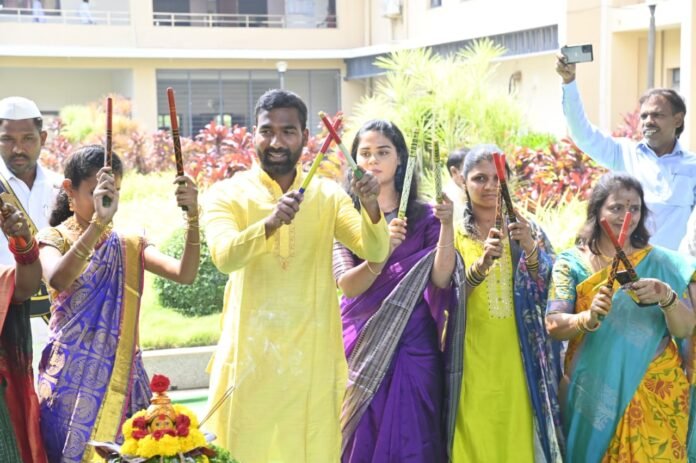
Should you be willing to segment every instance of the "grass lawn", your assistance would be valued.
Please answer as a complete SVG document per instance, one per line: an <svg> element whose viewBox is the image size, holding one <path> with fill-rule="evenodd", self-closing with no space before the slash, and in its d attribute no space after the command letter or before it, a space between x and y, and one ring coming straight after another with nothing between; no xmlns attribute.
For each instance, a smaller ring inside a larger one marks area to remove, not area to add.
<svg viewBox="0 0 696 463"><path fill-rule="evenodd" d="M145 231L145 236L155 244L162 243L176 228L184 226L181 210L176 207L174 197L173 172L169 174L152 174L145 176L134 174L127 174L122 182L119 209L115 218L115 224L119 229ZM219 336L219 325L220 313L202 317L186 317L171 309L161 306L153 286L154 276L147 272L141 308L140 325L140 344L145 349L198 346L215 344Z"/></svg>

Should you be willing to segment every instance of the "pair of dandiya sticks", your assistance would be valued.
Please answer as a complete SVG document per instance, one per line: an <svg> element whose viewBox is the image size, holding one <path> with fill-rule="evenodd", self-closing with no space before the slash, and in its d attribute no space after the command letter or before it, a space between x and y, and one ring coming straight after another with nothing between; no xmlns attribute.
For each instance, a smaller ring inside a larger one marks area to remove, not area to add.
<svg viewBox="0 0 696 463"><path fill-rule="evenodd" d="M616 236L606 218L600 219L600 224L612 243L615 249L615 253L607 280L606 287L613 291L614 282L617 281L623 286L640 280L634 267L628 258L623 249L628 233L628 229L632 220L632 215L630 211L626 211L622 225L618 238ZM648 306L654 304L642 304L630 287L624 287L625 292L640 306ZM618 269L622 262L626 270L620 272ZM604 316L599 316L600 320L604 319Z"/></svg>
<svg viewBox="0 0 696 463"><path fill-rule="evenodd" d="M170 114L172 135L177 175L179 177L184 175L183 161L177 113L175 101L174 88L168 87L167 92ZM112 97L107 97L106 104L106 131L105 150L104 167L111 167L113 158L112 153L113 127L113 101ZM108 207L111 203L111 198L104 196L102 203L104 207ZM188 211L188 206L180 206L183 211Z"/></svg>

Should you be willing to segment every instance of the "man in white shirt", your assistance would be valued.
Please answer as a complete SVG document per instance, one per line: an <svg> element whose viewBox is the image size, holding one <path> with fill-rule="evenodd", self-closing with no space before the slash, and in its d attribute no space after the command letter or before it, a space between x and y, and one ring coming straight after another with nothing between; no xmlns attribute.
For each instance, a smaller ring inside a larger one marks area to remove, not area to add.
<svg viewBox="0 0 696 463"><path fill-rule="evenodd" d="M683 132L686 107L684 100L672 89L650 89L640 98L640 125L644 139L638 142L623 138L614 138L601 132L589 122L585 114L575 79L576 71L575 64L568 64L560 54L555 69L563 80L563 110L570 133L575 144L599 164L614 171L624 171L637 178L642 185L645 193L645 201L651 213L646 222L651 235L650 242L674 250L678 248L686 233L687 221L696 203L696 154L687 151L679 142L679 136Z"/></svg>
<svg viewBox="0 0 696 463"><path fill-rule="evenodd" d="M12 191L38 230L48 226L48 221L54 202L62 181L59 175L44 168L38 164L38 159L48 133L43 130L42 116L36 104L32 101L22 97L8 97L0 101L0 174L4 180L0 183L8 186ZM35 346L45 344L47 330L44 322L37 317L31 320ZM14 257L9 251L6 237L0 232L0 263L7 265L14 265ZM35 355L35 364L39 356Z"/></svg>

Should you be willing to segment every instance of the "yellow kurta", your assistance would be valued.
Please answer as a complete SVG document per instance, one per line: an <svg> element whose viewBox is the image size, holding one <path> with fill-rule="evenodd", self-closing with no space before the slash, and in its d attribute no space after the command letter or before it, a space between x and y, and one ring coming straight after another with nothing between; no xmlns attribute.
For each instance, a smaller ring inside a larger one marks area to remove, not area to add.
<svg viewBox="0 0 696 463"><path fill-rule="evenodd" d="M211 364L210 403L215 403L232 384L237 387L206 426L217 435L216 443L230 450L239 461L246 463L273 462L338 462L340 455L340 433L339 416L346 384L347 373L336 287L332 274L332 246L335 238L361 257L374 261L383 261L388 251L388 234L385 219L374 225L366 214L358 212L345 192L333 181L315 178L306 192L299 211L291 225L284 225L267 240L263 222L272 212L283 193L278 184L256 165L252 170L236 174L232 179L218 183L212 188L206 201L205 230L213 261L222 272L230 274L225 293L221 338ZM299 170L291 190L299 189L304 174Z"/></svg>
<svg viewBox="0 0 696 463"><path fill-rule="evenodd" d="M464 361L465 366L460 399L457 414L452 459L453 463L504 463L509 462L530 463L534 461L533 439L533 415L522 360L514 310L512 264L509 241L503 240L505 247L502 258L494 264L486 280L468 293ZM467 263L474 263L483 253L483 243L469 238L458 230L455 245Z"/></svg>

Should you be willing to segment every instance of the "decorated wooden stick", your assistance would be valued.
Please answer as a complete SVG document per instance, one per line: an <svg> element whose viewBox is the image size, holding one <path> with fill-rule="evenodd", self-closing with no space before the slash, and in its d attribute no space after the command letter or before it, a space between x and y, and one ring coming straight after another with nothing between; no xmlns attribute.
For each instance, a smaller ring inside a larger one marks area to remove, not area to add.
<svg viewBox="0 0 696 463"><path fill-rule="evenodd" d="M324 142L316 156L299 190L300 193L304 193L306 190L312 178L316 172L324 157L324 155L328 150L333 140L333 136L329 133L324 141ZM339 115L333 123L333 127L335 131L339 130L342 123L342 116Z"/></svg>
<svg viewBox="0 0 696 463"><path fill-rule="evenodd" d="M170 114L171 128L177 174L177 178L184 175L183 160L177 114L174 91L172 87L168 87L167 92ZM180 206L183 211L188 211L188 206ZM183 185L183 182L179 183Z"/></svg>
<svg viewBox="0 0 696 463"><path fill-rule="evenodd" d="M440 157L439 143L437 140L433 140L434 171L435 196L437 203L441 203L443 199L442 180L442 161Z"/></svg>
<svg viewBox="0 0 696 463"><path fill-rule="evenodd" d="M616 257L623 263L631 281L638 281L638 277L634 268L624 251L621 244L613 232L610 225L606 219L607 218L601 218L600 224L616 249ZM622 233L627 222L625 218L622 227ZM627 213L628 217L628 223L630 223L630 213Z"/></svg>
<svg viewBox="0 0 696 463"><path fill-rule="evenodd" d="M517 221L515 211L506 181L506 171L505 154L493 153L494 162L499 182L501 194L505 204L509 223L513 223Z"/></svg>
<svg viewBox="0 0 696 463"><path fill-rule="evenodd" d="M112 97L107 97L106 106L106 134L104 166L107 167L112 167L112 150L113 128L112 124L113 116L113 102ZM103 196L102 203L104 207L109 207L112 201L110 197Z"/></svg>
<svg viewBox="0 0 696 463"><path fill-rule="evenodd" d="M499 182L497 193L497 202L495 220L495 224L494 226L497 230L502 232L503 228L503 213L504 205L501 191L500 184ZM499 256L493 256L492 259L495 260L499 259Z"/></svg>
<svg viewBox="0 0 696 463"><path fill-rule="evenodd" d="M417 154L419 130L416 128L413 133L404 180L401 193L400 203L397 216L400 219L405 218L407 209L413 175L417 162Z"/></svg>
<svg viewBox="0 0 696 463"><path fill-rule="evenodd" d="M618 272L620 260L616 254L613 259L609 274L607 280L607 282L605 286L611 290L613 290L613 286ZM630 224L632 216L630 212L626 212L622 226L618 239L619 244L623 248L624 243L628 233L628 228ZM600 321L604 319L604 316L598 316Z"/></svg>
<svg viewBox="0 0 696 463"><path fill-rule="evenodd" d="M350 152L343 144L341 138L336 131L327 116L324 112L319 112L319 116L327 129L330 135L343 153L355 177L359 180L363 177L363 173L358 167L355 161L351 156Z"/></svg>

